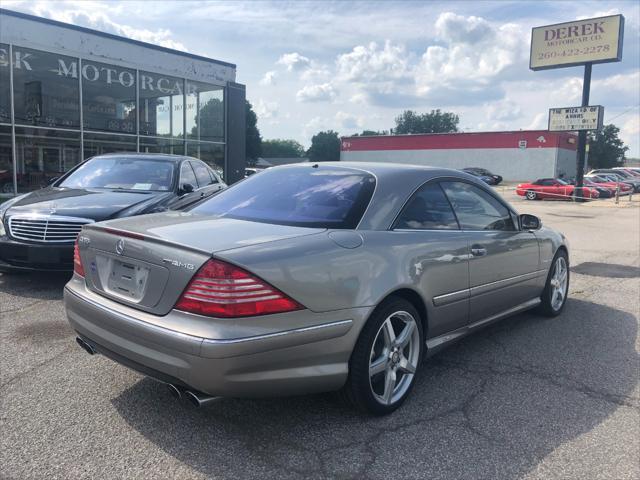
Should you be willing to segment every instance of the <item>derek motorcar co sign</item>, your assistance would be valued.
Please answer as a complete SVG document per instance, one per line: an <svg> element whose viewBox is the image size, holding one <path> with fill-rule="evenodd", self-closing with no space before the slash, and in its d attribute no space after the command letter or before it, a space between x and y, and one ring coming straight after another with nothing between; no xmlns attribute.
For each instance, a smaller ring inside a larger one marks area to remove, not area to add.
<svg viewBox="0 0 640 480"><path fill-rule="evenodd" d="M597 105L596 106L574 107L554 108L550 109L548 131L569 131L592 130L598 130L602 128L604 107Z"/></svg>
<svg viewBox="0 0 640 480"><path fill-rule="evenodd" d="M620 61L622 57L622 44L624 29L624 17L620 15L614 15L533 28L531 42L530 69L535 70L574 66L589 63L603 63Z"/></svg>

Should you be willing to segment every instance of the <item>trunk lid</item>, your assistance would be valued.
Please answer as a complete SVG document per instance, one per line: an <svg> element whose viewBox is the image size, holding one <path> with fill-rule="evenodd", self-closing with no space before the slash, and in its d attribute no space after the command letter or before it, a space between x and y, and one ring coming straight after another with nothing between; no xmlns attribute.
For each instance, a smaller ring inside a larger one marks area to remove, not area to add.
<svg viewBox="0 0 640 480"><path fill-rule="evenodd" d="M79 237L80 254L84 265L87 286L96 293L132 307L158 315L165 315L171 310L195 273L207 260L219 252L236 248L258 245L290 238L321 233L326 229L286 226L199 215L188 212L168 212L93 224L84 228Z"/></svg>

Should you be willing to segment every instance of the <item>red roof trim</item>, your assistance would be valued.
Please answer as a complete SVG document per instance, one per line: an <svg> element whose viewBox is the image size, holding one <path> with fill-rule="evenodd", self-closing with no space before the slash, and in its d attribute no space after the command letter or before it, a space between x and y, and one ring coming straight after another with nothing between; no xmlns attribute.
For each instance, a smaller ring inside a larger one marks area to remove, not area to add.
<svg viewBox="0 0 640 480"><path fill-rule="evenodd" d="M562 148L570 150L576 150L577 136L570 133L551 132L544 130L534 131L494 132L435 134L374 136L362 137L342 137L341 151L403 150L456 149L511 148L515 149L524 148Z"/></svg>

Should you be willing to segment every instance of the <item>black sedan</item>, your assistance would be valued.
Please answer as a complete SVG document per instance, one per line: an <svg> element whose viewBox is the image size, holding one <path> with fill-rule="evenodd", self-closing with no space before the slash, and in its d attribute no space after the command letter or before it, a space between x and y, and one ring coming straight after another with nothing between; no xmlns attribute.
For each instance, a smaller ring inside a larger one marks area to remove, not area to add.
<svg viewBox="0 0 640 480"><path fill-rule="evenodd" d="M110 219L185 208L226 188L225 184L214 170L198 159L173 155L130 153L120 153L96 156L80 164L45 188L12 199L0 205L0 271L41 270L65 271L73 269L73 247L76 236L84 224Z"/></svg>
<svg viewBox="0 0 640 480"><path fill-rule="evenodd" d="M498 185L503 179L503 177L494 174L488 170L480 167L467 167L462 170L477 177L484 177L488 180L482 180L491 185Z"/></svg>

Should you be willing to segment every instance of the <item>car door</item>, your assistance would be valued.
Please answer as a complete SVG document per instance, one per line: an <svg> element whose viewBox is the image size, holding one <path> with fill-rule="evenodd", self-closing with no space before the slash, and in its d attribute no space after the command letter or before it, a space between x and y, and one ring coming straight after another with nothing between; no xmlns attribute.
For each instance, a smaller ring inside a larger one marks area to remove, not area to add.
<svg viewBox="0 0 640 480"><path fill-rule="evenodd" d="M432 338L460 328L466 328L468 321L469 299L468 243L464 233L460 229L452 209L437 181L430 181L421 186L411 197L392 226L391 238L394 244L386 246L397 252L402 271L408 273L413 285L421 294L425 301L429 322L428 336Z"/></svg>
<svg viewBox="0 0 640 480"><path fill-rule="evenodd" d="M195 174L190 162L188 160L184 160L181 164L180 169L177 196L167 207L173 210L180 210L200 200L201 196Z"/></svg>
<svg viewBox="0 0 640 480"><path fill-rule="evenodd" d="M200 198L206 198L218 192L222 189L222 185L218 180L216 176L211 174L210 170L204 162L197 160L191 160L190 162L194 171L198 185L198 190L200 193Z"/></svg>
<svg viewBox="0 0 640 480"><path fill-rule="evenodd" d="M541 286L540 277L545 274L541 270L538 242L535 233L520 229L516 215L493 193L464 181L442 181L442 186L452 206L469 246L469 324L481 322L539 297Z"/></svg>

